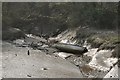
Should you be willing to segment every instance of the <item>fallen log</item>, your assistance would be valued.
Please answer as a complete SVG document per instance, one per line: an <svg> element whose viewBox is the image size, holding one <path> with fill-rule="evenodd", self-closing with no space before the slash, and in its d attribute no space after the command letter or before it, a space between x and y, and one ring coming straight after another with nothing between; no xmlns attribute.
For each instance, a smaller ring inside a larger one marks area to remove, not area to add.
<svg viewBox="0 0 120 80"><path fill-rule="evenodd" d="M84 53L88 51L86 47L78 46L79 45L68 44L62 43L58 43L51 46L63 52L73 53L76 54L80 54Z"/></svg>

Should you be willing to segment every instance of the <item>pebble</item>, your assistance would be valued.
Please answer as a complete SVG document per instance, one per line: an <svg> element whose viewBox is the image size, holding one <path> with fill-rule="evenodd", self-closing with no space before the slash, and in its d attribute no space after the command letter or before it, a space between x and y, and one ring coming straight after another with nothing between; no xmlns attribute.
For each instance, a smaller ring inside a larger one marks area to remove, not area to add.
<svg viewBox="0 0 120 80"><path fill-rule="evenodd" d="M41 70L49 70L46 68L41 68Z"/></svg>
<svg viewBox="0 0 120 80"><path fill-rule="evenodd" d="M31 77L31 75L26 75L29 77Z"/></svg>

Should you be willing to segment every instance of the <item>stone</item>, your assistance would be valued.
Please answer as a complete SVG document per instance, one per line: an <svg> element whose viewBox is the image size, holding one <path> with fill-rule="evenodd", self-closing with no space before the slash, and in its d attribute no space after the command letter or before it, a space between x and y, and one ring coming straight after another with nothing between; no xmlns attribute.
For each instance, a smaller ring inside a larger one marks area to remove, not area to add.
<svg viewBox="0 0 120 80"><path fill-rule="evenodd" d="M118 66L116 65L103 77L106 78L118 78Z"/></svg>
<svg viewBox="0 0 120 80"><path fill-rule="evenodd" d="M92 59L89 64L91 66L98 70L105 71L109 71L110 67L114 65L116 62L117 64L118 59L116 58L111 58L112 52L111 50L101 50L95 54L92 58Z"/></svg>
<svg viewBox="0 0 120 80"><path fill-rule="evenodd" d="M83 60L87 62L88 64L92 59L93 57L96 53L98 49L99 48L94 48L89 50L87 51L89 52L84 53L83 56Z"/></svg>
<svg viewBox="0 0 120 80"><path fill-rule="evenodd" d="M62 52L57 52L53 54L57 55L62 58L65 59L73 55L74 54Z"/></svg>

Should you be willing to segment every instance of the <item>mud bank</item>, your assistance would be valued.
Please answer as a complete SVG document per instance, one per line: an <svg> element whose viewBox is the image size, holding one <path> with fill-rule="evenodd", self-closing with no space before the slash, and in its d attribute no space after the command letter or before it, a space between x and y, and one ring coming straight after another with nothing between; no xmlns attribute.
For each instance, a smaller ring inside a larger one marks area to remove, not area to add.
<svg viewBox="0 0 120 80"><path fill-rule="evenodd" d="M15 78L19 77L24 78L28 77L39 78L47 78L45 77L52 78L76 78L83 78L81 77L88 78L112 78L118 78L118 75L116 75L111 74L111 69L116 74L118 70L116 66L118 61L118 58L112 56L114 49L103 49L103 50L98 47L92 47L90 43L88 43L86 35L84 38L78 38L77 31L78 33L79 29L75 29L73 30L67 30L63 32L56 37L51 37L47 40L43 37L36 36L31 34L26 34L27 37L24 39L19 39L15 40L12 42L11 43L3 42L3 64L3 71L4 69L3 77L7 78L11 77L15 77ZM63 52L51 47L50 45L52 45L57 42L58 43L59 43L78 45L85 47L88 49L88 52L85 52L81 54L77 55L73 53ZM20 75L15 73L21 73ZM12 68L14 69L9 69ZM28 53L29 51L29 55ZM18 64L19 62L19 66Z"/></svg>
<svg viewBox="0 0 120 80"><path fill-rule="evenodd" d="M17 46L10 44L12 43L3 42L2 45L3 50L2 51L2 55L3 53L2 57L3 57L2 59L3 63L2 61L3 67L2 65L3 73L2 78L81 78L82 76L79 70L79 68L78 68L74 65L69 62L58 57L57 57L50 55L47 54L39 50L34 50L30 48L15 47ZM27 54L27 52L29 49L30 55Z"/></svg>

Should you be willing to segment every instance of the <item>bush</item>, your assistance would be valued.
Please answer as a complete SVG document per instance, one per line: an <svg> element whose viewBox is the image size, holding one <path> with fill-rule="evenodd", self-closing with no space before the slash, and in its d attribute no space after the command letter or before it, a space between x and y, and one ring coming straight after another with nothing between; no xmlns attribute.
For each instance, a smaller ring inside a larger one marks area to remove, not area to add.
<svg viewBox="0 0 120 80"><path fill-rule="evenodd" d="M98 34L96 31L96 34L92 35L89 37L88 36L87 42L91 44L91 47L99 48L99 50L104 49L111 49L111 50L115 48L118 43L119 45L120 42L120 38L119 40L120 36L116 35L118 34L114 32L104 31L100 31Z"/></svg>

